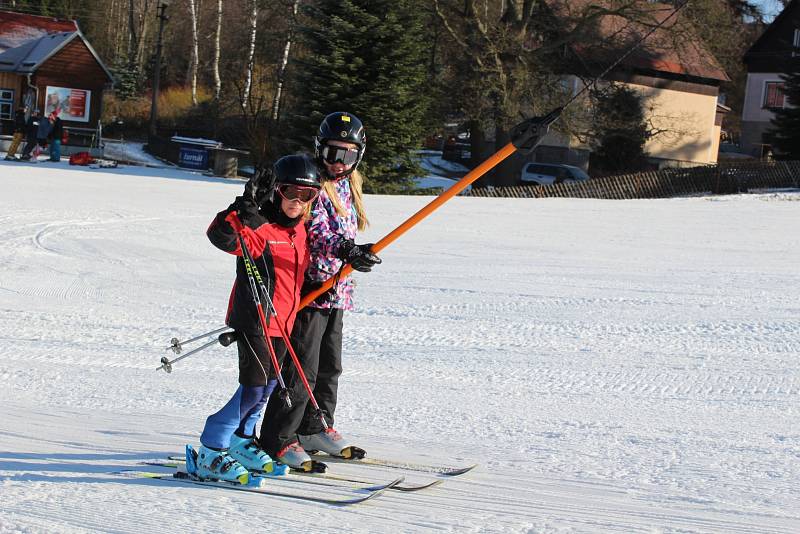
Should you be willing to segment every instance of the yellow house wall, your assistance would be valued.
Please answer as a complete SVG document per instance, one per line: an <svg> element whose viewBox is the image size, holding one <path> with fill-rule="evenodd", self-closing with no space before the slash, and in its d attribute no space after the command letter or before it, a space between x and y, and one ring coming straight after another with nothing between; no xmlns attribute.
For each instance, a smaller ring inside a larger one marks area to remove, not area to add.
<svg viewBox="0 0 800 534"><path fill-rule="evenodd" d="M693 164L703 164L716 163L721 130L715 123L717 108L717 97L713 95L703 95L627 83L628 87L642 94L646 118L651 129L664 131L653 138L644 146L649 157ZM552 131L543 139L542 144L553 146L568 146L585 149L589 148L575 138L571 139Z"/></svg>
<svg viewBox="0 0 800 534"><path fill-rule="evenodd" d="M718 158L719 145L720 145L722 129L721 126L714 125L711 140L712 144L711 148L711 152L713 156L713 161L710 161L710 163L716 163Z"/></svg>
<svg viewBox="0 0 800 534"><path fill-rule="evenodd" d="M637 90L643 97L646 114L652 128L665 131L646 143L645 149L650 157L693 163L716 163L719 144L720 127L715 125L717 97L713 95L701 95L665 89L660 89L634 84L626 84L631 88Z"/></svg>

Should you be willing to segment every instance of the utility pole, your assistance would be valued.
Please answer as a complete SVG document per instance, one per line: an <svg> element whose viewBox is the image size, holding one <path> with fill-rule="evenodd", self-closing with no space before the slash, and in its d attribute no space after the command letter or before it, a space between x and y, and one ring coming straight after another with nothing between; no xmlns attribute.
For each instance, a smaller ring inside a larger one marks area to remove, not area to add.
<svg viewBox="0 0 800 534"><path fill-rule="evenodd" d="M161 0L159 4L158 11L159 27L156 48L156 52L153 83L152 86L152 94L151 109L149 125L149 134L154 137L157 133L156 125L158 112L157 105L160 81L161 56L162 50L162 38L164 25L168 18L164 13L171 0Z"/></svg>

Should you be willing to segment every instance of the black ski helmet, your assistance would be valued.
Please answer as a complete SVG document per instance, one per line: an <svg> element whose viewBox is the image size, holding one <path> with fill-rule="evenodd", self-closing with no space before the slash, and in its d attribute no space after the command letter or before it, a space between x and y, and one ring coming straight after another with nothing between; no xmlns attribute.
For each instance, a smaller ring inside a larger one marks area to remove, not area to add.
<svg viewBox="0 0 800 534"><path fill-rule="evenodd" d="M307 154L285 156L279 159L274 163L272 171L273 180L272 189L281 184L288 184L319 189L321 185L320 177L317 165Z"/></svg>
<svg viewBox="0 0 800 534"><path fill-rule="evenodd" d="M363 123L355 115L345 112L335 112L326 116L319 126L317 134L314 138L315 158L321 169L325 169L321 152L325 143L330 140L337 140L352 143L358 145L358 157L354 165L347 171L335 178L340 178L350 174L357 168L365 153L367 138Z"/></svg>
<svg viewBox="0 0 800 534"><path fill-rule="evenodd" d="M254 199L259 207L268 201L273 201L275 188L280 184L292 184L307 187L313 187L319 189L321 185L320 175L316 163L309 155L291 155L282 157L274 163L272 167L259 168L252 179Z"/></svg>

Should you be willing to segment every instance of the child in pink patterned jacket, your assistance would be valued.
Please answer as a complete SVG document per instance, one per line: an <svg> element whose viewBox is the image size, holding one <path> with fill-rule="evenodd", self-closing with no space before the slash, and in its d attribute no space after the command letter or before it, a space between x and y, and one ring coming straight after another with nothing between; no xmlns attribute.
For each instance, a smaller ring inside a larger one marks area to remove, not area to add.
<svg viewBox="0 0 800 534"><path fill-rule="evenodd" d="M347 458L362 458L366 451L350 444L333 426L341 364L343 312L352 309L353 281L348 277L337 279L332 289L298 313L291 339L321 412L316 412L310 403L302 382L294 369L286 369L284 378L294 404L289 408L273 396L268 404L259 439L260 446L277 460L294 468L309 470L316 468L304 448ZM323 179L322 190L313 208L307 226L311 258L306 274L306 294L337 274L346 263L357 270L367 272L382 261L370 251L371 244L355 245L356 233L368 225L362 198L362 177L357 169L366 148L366 136L362 122L352 114L337 112L327 116L321 124L315 142L315 154ZM324 416L327 428L321 423Z"/></svg>

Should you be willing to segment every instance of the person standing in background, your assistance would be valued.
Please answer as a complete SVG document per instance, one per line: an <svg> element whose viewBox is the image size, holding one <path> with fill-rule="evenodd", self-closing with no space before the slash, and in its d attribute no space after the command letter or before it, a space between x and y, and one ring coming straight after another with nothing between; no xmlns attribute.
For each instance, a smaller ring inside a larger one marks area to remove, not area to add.
<svg viewBox="0 0 800 534"><path fill-rule="evenodd" d="M13 138L5 158L5 160L11 160L15 159L15 153L25 137L26 127L26 116L28 109L25 105L22 107L18 108L15 114L14 125Z"/></svg>
<svg viewBox="0 0 800 534"><path fill-rule="evenodd" d="M26 131L26 144L20 159L26 161L31 159L31 153L37 145L37 137L40 124L42 120L39 109L35 109L26 123L25 133Z"/></svg>
<svg viewBox="0 0 800 534"><path fill-rule="evenodd" d="M38 125L36 136L36 145L33 150L32 159L37 162L39 155L48 147L48 137L52 128L50 119L40 118Z"/></svg>
<svg viewBox="0 0 800 534"><path fill-rule="evenodd" d="M61 155L61 147L63 132L63 123L59 116L55 113L52 113L49 118L51 125L50 140L51 138L50 147L50 161L59 163Z"/></svg>

